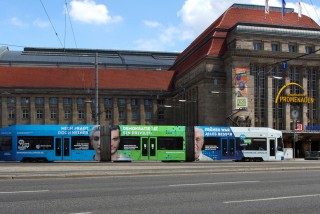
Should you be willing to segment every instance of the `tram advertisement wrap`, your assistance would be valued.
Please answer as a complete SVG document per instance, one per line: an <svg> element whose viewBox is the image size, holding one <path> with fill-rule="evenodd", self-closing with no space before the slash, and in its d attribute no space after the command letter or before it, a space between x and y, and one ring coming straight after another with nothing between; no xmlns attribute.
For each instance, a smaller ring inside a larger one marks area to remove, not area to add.
<svg viewBox="0 0 320 214"><path fill-rule="evenodd" d="M185 126L173 126L131 125L119 125L120 129L120 133L115 132L115 136L111 130L111 159L114 161L149 160L175 161L177 160L184 161L186 157L185 148L186 148L185 135Z"/></svg>
<svg viewBox="0 0 320 214"><path fill-rule="evenodd" d="M208 161L219 160L224 159L227 154L227 158L232 158L234 157L229 155L232 154L231 148L234 148L234 142L229 140L230 138L234 138L234 134L230 127L208 126L197 126L194 128L195 160L198 161Z"/></svg>

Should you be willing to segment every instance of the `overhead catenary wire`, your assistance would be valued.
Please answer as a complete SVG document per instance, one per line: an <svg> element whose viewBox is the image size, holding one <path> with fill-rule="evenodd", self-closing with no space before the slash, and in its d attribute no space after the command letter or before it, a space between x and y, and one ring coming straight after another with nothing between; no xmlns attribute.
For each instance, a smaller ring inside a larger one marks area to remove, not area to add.
<svg viewBox="0 0 320 214"><path fill-rule="evenodd" d="M44 10L51 25L53 29L55 34L57 37L62 48L64 48L63 44L62 43L56 30L53 24L47 11L42 1L43 0L40 0L40 2Z"/></svg>
<svg viewBox="0 0 320 214"><path fill-rule="evenodd" d="M318 15L317 10L316 10L314 5L312 1L313 0L309 0L311 5L312 5L313 8L318 19L319 22L320 20L320 19Z"/></svg>
<svg viewBox="0 0 320 214"><path fill-rule="evenodd" d="M73 39L75 44L75 47L78 48L76 39L73 27L71 20L70 14L69 11L67 2L65 2L65 6L66 10L68 16L71 29L73 35Z"/></svg>

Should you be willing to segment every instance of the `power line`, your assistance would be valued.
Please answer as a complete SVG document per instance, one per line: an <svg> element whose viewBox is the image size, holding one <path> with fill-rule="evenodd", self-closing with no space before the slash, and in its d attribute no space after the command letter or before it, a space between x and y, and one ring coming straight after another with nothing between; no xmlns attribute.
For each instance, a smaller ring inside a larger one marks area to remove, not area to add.
<svg viewBox="0 0 320 214"><path fill-rule="evenodd" d="M320 20L320 19L314 5L313 4L312 0L309 0L313 8L318 19L319 22Z"/></svg>
<svg viewBox="0 0 320 214"><path fill-rule="evenodd" d="M49 20L49 22L50 22L53 29L55 33L55 34L57 37L59 41L62 48L63 48L63 45L59 37L57 32L54 27L53 23L52 23L50 18L44 5L42 1L43 0L40 0L40 1L45 12Z"/></svg>
<svg viewBox="0 0 320 214"><path fill-rule="evenodd" d="M71 28L73 34L73 38L75 43L76 48L78 48L75 35L73 27L71 20L70 15L67 4L67 2L65 3L66 7L66 10L68 15Z"/></svg>
<svg viewBox="0 0 320 214"><path fill-rule="evenodd" d="M67 32L66 28L66 24L67 14L65 13L64 27L64 47L65 49L66 37ZM66 0L65 1L65 5L67 5Z"/></svg>

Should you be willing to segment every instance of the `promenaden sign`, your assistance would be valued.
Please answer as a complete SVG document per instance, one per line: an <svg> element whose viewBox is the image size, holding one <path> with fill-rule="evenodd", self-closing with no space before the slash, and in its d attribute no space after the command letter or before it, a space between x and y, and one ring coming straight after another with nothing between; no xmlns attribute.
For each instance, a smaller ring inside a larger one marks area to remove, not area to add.
<svg viewBox="0 0 320 214"><path fill-rule="evenodd" d="M282 87L279 91L275 100L275 103L281 102L288 103L314 103L314 98L309 97L305 94L291 94L281 95L282 91L287 87L291 85L295 85L303 89L303 87L297 83L291 82L292 83L288 83Z"/></svg>

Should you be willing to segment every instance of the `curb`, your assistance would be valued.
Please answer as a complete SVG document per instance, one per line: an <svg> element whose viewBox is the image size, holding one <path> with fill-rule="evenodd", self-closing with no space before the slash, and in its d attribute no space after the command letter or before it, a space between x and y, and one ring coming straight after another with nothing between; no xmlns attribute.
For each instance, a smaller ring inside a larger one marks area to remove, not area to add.
<svg viewBox="0 0 320 214"><path fill-rule="evenodd" d="M0 180L8 180L31 179L41 179L46 178L44 179L71 178L79 178L102 177L107 177L130 176L136 176L169 175L194 174L197 173L205 174L226 173L238 173L263 172L295 171L320 171L320 167L286 167L282 168L254 168L232 169L208 169L202 170L204 169L182 170L172 170L174 169L168 170L146 170L123 172L104 172L104 171L92 173L93 172L71 173L50 173L46 172L42 173L28 174L0 175Z"/></svg>

